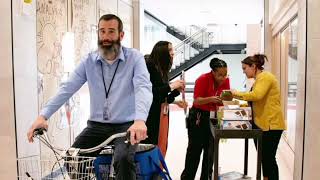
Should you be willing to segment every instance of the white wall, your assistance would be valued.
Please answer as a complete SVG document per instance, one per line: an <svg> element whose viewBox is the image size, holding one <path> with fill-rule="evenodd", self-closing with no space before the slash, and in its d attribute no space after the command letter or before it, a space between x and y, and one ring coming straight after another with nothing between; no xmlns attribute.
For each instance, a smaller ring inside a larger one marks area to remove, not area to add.
<svg viewBox="0 0 320 180"><path fill-rule="evenodd" d="M307 180L312 179L320 179L319 169L320 167L320 158L319 154L320 150L320 138L319 133L320 125L319 116L320 118L319 103L320 81L320 67L319 58L320 36L320 28L319 24L320 14L320 0L307 0L307 41L306 52L307 58L306 62L307 67L306 74L306 101L305 124L305 137L304 150L303 173L303 179ZM299 21L301 20L299 17Z"/></svg>
<svg viewBox="0 0 320 180"><path fill-rule="evenodd" d="M246 43L247 41L248 35L247 31L248 32L247 24L210 24L206 26L207 30L205 31L212 33L212 38L210 39L210 43L213 44L229 44L242 43Z"/></svg>
<svg viewBox="0 0 320 180"><path fill-rule="evenodd" d="M22 1L16 0L13 3L13 37L14 75L15 79L14 83L15 87L16 121L17 143L18 157L22 157L39 154L39 144L35 143L31 144L27 142L26 134L30 126L37 116L38 110L37 69L36 42L36 1L33 1L31 5L26 4L22 4Z"/></svg>
<svg viewBox="0 0 320 180"><path fill-rule="evenodd" d="M257 53L261 53L261 48L262 38L261 33L263 29L260 24L248 24L247 27L247 55L251 56Z"/></svg>
<svg viewBox="0 0 320 180"><path fill-rule="evenodd" d="M12 52L12 44L11 37L12 39L11 18L11 1L2 1L0 8L0 45L0 85L1 83L0 90L0 147L1 160L0 167L0 179L16 179L16 153L15 149L16 145L15 126L14 117L14 100L13 91L14 93L13 85Z"/></svg>
<svg viewBox="0 0 320 180"><path fill-rule="evenodd" d="M263 0L203 0L199 1L191 0L163 0L159 1L149 0L144 0L145 6L146 9L160 19L169 25L193 25L220 24L258 24L263 17Z"/></svg>

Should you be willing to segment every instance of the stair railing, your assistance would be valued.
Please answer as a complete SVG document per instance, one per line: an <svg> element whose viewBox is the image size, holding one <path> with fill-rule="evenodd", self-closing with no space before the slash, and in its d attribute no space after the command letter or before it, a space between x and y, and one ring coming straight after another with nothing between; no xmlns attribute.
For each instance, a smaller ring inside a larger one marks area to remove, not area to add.
<svg viewBox="0 0 320 180"><path fill-rule="evenodd" d="M203 51L207 48L209 48L209 42L210 42L209 38L209 34L206 30L206 28L201 28L201 29L193 34L174 47L175 53L175 57L173 63L172 69L173 69L186 61L191 59L191 58L196 56L198 54Z"/></svg>

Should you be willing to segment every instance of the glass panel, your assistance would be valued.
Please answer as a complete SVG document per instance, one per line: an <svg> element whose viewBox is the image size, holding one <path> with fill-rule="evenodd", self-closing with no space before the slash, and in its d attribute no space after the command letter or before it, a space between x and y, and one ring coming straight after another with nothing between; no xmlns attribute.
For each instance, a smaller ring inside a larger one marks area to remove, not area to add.
<svg viewBox="0 0 320 180"><path fill-rule="evenodd" d="M289 34L288 53L287 74L288 79L287 84L287 117L287 139L289 144L292 149L294 149L295 138L296 116L296 103L297 85L298 69L297 52L297 48L298 42L297 44L298 32L298 20L296 17L296 19L292 21L289 27Z"/></svg>
<svg viewBox="0 0 320 180"><path fill-rule="evenodd" d="M296 119L296 105L297 83L298 72L297 49L297 42L298 34L297 30L298 30L297 24L299 23L297 18L290 22L287 28L282 31L280 35L281 37L281 47L280 51L281 55L281 83L285 88L281 88L281 95L284 106L285 117L287 125L287 129L284 133L285 139L293 151L294 151Z"/></svg>
<svg viewBox="0 0 320 180"><path fill-rule="evenodd" d="M121 18L123 22L123 28L125 36L122 41L122 45L123 45L126 47L133 47L133 10L132 6L129 5L121 1L118 1L118 13L121 14Z"/></svg>
<svg viewBox="0 0 320 180"><path fill-rule="evenodd" d="M175 46L181 42L182 41L178 39L171 35L172 34L167 33L167 26L161 23L157 20L145 13L144 16L145 16L144 21L144 38L143 42L141 49L142 53L146 54L150 54L154 45L159 41L162 40L168 41L170 42Z"/></svg>

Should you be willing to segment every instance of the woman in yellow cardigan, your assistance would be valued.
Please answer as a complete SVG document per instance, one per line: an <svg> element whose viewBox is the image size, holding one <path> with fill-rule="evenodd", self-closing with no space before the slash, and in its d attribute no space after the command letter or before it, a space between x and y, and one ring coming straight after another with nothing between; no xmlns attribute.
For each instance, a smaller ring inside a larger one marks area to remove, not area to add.
<svg viewBox="0 0 320 180"><path fill-rule="evenodd" d="M262 163L264 180L279 180L279 175L277 162L275 157L277 149L282 133L286 128L281 108L280 99L280 90L279 83L274 75L264 70L263 66L267 58L265 55L257 54L257 55L246 57L242 62L242 68L244 73L246 74L247 78L255 78L255 82L250 92L244 92L232 91L233 95L235 98L252 102L253 114L254 122L252 127L258 127L263 130L262 145Z"/></svg>

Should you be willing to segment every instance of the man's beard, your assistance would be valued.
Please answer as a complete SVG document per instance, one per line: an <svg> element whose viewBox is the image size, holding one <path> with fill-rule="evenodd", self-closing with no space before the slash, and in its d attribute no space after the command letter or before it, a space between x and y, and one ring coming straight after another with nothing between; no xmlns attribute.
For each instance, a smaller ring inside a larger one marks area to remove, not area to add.
<svg viewBox="0 0 320 180"><path fill-rule="evenodd" d="M109 45L103 45L103 42L105 41L99 40L98 41L98 45L99 51L101 56L105 59L112 60L107 58L108 57L116 57L118 55L121 43L120 45L120 38L117 39L119 40L111 41L106 41L110 43Z"/></svg>

